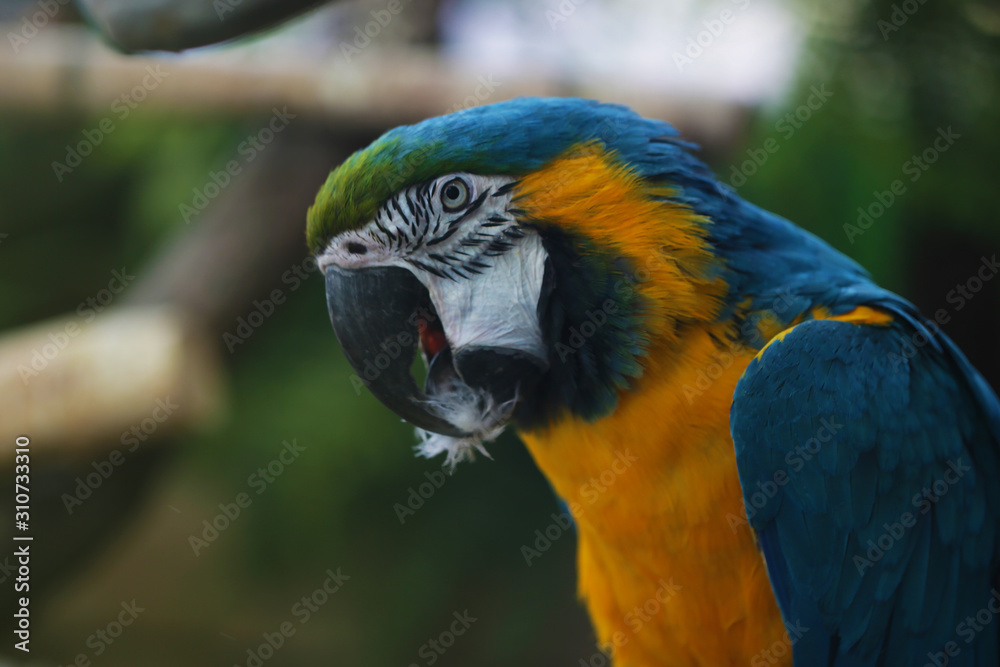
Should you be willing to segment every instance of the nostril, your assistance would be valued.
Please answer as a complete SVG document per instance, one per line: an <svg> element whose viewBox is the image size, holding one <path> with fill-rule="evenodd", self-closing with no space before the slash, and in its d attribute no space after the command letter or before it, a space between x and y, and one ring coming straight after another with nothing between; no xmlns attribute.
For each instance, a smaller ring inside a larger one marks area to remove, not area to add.
<svg viewBox="0 0 1000 667"><path fill-rule="evenodd" d="M360 243L354 242L350 242L346 244L346 250L352 254L363 255L367 253L367 247Z"/></svg>

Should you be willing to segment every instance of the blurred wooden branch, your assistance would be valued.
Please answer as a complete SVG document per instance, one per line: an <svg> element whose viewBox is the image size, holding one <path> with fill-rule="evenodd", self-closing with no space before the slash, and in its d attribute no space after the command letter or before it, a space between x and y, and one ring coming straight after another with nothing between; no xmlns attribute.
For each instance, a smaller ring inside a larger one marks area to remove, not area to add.
<svg viewBox="0 0 1000 667"><path fill-rule="evenodd" d="M93 23L97 25L110 40L125 51L158 50L178 51L214 43L262 30L322 3L325 0L220 0L209 2L202 0L173 0L166 2L159 0L76 0Z"/></svg>
<svg viewBox="0 0 1000 667"><path fill-rule="evenodd" d="M253 299L280 285L280 276L294 264L301 264L307 255L303 235L304 213L330 168L345 156L343 149L313 125L301 122L283 129L198 217L196 222L160 253L112 309L88 319L76 314L6 333L0 340L0 441L12 441L17 435L30 434L35 452L55 458L83 457L124 444L129 428L154 418L156 439L190 429L216 416L225 402L221 333L234 327L236 316L249 310ZM177 405L164 420L162 402ZM0 469L13 464L11 459L0 462Z"/></svg>
<svg viewBox="0 0 1000 667"><path fill-rule="evenodd" d="M198 424L218 410L222 394L218 353L189 331L181 313L166 307L138 307L106 312L87 324L78 315L59 318L6 334L0 343L0 440L11 443L17 435L30 435L33 451L41 457L56 460L55 454L73 452L85 455L119 446L131 426L141 426L147 418L151 422L139 435L145 441L155 429L158 437ZM14 461L5 461L0 467L10 467Z"/></svg>
<svg viewBox="0 0 1000 667"><path fill-rule="evenodd" d="M166 75L142 103L143 107L173 113L244 115L266 114L277 105L337 128L376 131L438 115L466 105L494 102L520 96L581 96L627 104L644 115L666 119L708 147L727 144L742 127L747 110L726 101L706 99L666 99L663 94L603 80L573 82L534 77L530 73L516 78L498 77L492 73L461 71L430 51L413 48L388 50L373 42L349 61L336 47L325 59L291 50L238 60L233 50L206 51L159 57L119 55L96 38L90 31L77 26L48 25L16 52L0 48L0 108L107 114L113 101L142 83L152 67ZM0 24L1 34L20 27Z"/></svg>

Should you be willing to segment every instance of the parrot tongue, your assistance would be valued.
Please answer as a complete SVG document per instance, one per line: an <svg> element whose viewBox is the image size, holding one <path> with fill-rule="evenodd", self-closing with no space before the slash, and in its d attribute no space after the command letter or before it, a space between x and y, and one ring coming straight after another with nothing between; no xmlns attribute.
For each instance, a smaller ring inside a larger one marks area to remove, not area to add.
<svg viewBox="0 0 1000 667"><path fill-rule="evenodd" d="M418 327L421 347L425 355L425 360L433 360L440 353L448 347L448 342L439 318L434 316L421 315L418 320Z"/></svg>

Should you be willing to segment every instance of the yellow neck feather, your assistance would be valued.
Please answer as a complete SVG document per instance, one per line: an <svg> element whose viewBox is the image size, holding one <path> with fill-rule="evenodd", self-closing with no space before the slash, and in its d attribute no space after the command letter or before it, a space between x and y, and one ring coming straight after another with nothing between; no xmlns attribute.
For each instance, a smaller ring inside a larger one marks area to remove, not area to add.
<svg viewBox="0 0 1000 667"><path fill-rule="evenodd" d="M706 239L708 220L682 205L667 199L676 193L667 186L648 182L597 145L583 145L555 160L543 169L519 179L516 204L529 218L552 224L592 241L596 247L618 253L630 262L636 277L635 288L649 305L647 325L651 339L677 342L680 325L690 322L711 322L716 318L726 293L726 283L720 278L710 276L715 259Z"/></svg>
<svg viewBox="0 0 1000 667"><path fill-rule="evenodd" d="M613 647L617 666L749 664L752 656L785 635L762 560L748 527L732 528L726 517L743 506L728 418L734 386L755 352L736 343L729 349L717 342L730 339L732 324L716 322L729 286L713 275L715 259L706 238L708 221L668 198L674 193L666 186L649 183L596 146L585 146L520 180L517 204L531 218L558 225L628 259L637 276L633 287L645 298L650 347L640 361L644 372L629 392L622 391L614 413L591 423L567 413L522 438L559 495L567 501L578 525L580 595L585 598L601 642Z"/></svg>

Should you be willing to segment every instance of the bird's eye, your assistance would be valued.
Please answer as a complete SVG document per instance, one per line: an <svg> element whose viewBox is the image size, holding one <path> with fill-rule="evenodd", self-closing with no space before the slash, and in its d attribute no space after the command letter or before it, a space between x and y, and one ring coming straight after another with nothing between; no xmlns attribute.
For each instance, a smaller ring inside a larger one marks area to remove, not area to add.
<svg viewBox="0 0 1000 667"><path fill-rule="evenodd" d="M445 210L451 212L458 210L468 204L470 196L470 189L468 184L461 178L453 178L443 185L441 192L441 201Z"/></svg>

